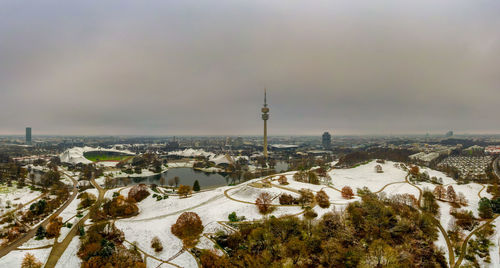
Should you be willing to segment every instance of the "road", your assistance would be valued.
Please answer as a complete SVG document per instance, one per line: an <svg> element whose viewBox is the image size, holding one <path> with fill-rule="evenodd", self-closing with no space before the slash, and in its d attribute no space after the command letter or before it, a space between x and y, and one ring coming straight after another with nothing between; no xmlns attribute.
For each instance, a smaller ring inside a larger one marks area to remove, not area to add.
<svg viewBox="0 0 500 268"><path fill-rule="evenodd" d="M79 227L83 225L90 215L90 212L94 209L98 209L103 201L106 190L102 188L99 184L95 182L94 178L91 179L91 184L97 189L99 193L97 201L94 204L86 215L80 219L80 221L74 225L63 241L59 242L55 241L51 251L48 259L44 267L55 267L58 261L71 242L73 238L77 235Z"/></svg>
<svg viewBox="0 0 500 268"><path fill-rule="evenodd" d="M65 174L67 176L73 181L73 187L72 191L73 193L67 201L49 217L45 219L42 223L37 225L31 229L26 233L19 238L12 242L6 246L0 249L0 258L6 255L29 240L34 237L39 226L43 226L44 228L47 226L51 219L58 216L76 197L78 195L77 184L78 182L72 177Z"/></svg>
<svg viewBox="0 0 500 268"><path fill-rule="evenodd" d="M494 172L498 179L500 179L500 169L499 165L500 157L499 155L493 162L493 168Z"/></svg>

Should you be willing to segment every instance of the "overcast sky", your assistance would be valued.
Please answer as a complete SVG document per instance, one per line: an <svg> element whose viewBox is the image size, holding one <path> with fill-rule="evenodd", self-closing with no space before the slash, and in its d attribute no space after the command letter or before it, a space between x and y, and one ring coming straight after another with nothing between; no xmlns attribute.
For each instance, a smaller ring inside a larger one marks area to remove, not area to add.
<svg viewBox="0 0 500 268"><path fill-rule="evenodd" d="M500 0L394 1L215 0L103 1L44 1L0 0L0 134L22 134L26 126L33 126L33 134L70 134L223 135L261 134L260 110L263 100L263 89L267 88L270 108L269 135L321 134L324 130L337 134L379 134L440 133L451 129L463 133L500 133Z"/></svg>

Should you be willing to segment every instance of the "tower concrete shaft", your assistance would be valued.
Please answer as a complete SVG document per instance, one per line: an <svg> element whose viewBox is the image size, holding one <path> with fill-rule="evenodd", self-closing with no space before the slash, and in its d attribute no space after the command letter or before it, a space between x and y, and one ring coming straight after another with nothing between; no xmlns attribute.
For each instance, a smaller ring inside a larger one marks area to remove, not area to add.
<svg viewBox="0 0 500 268"><path fill-rule="evenodd" d="M261 110L262 112L262 118L264 122L264 137L263 143L264 141L263 148L263 153L265 158L267 159L268 157L268 151L267 132L267 121L269 118L269 109L267 105L267 93L265 89L264 106Z"/></svg>

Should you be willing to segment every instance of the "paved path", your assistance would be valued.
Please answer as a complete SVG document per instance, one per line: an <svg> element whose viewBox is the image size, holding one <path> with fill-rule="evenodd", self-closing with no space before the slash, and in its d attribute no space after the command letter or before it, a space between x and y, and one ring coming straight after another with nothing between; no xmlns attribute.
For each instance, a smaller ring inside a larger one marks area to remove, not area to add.
<svg viewBox="0 0 500 268"><path fill-rule="evenodd" d="M137 249L139 251L144 254L145 257L150 258L151 258L160 262L169 264L170 265L180 268L182 268L182 267L176 264L171 262L170 259L172 259L172 257L167 260L167 261L156 257L156 256L151 255L143 250L141 249L137 246L127 240L123 240L126 242L131 245L135 246ZM177 254L181 255L179 253L179 252ZM179 256L174 256L177 257ZM175 259L174 257L173 259Z"/></svg>
<svg viewBox="0 0 500 268"><path fill-rule="evenodd" d="M98 190L99 194L97 201L94 204L89 211L85 216L81 218L79 222L75 224L62 242L55 241L45 266L50 268L55 266L60 258L71 242L74 237L78 234L78 230L80 226L83 226L84 222L88 219L90 215L90 211L93 209L98 209L103 201L106 190L99 186L99 184L95 182L94 178L91 179L91 184Z"/></svg>
<svg viewBox="0 0 500 268"><path fill-rule="evenodd" d="M485 223L470 233L466 238L462 244L461 249L460 257L459 257L454 266L452 266L450 263L450 267L457 267L456 268L460 267L462 261L465 256L468 242L473 235L482 229L486 226L490 224L500 216L500 215L495 215L494 218L493 218L489 220Z"/></svg>
<svg viewBox="0 0 500 268"><path fill-rule="evenodd" d="M76 197L78 193L77 187L77 182L74 178L70 177L73 182L73 190L72 188L73 193L63 205L58 209L50 216L23 235L19 238L9 244L5 246L0 249L0 258L6 255L11 251L16 249L29 240L34 237L39 226L43 226L44 228L49 224L50 220L58 216Z"/></svg>
<svg viewBox="0 0 500 268"><path fill-rule="evenodd" d="M455 257L452 245L448 235L446 231L441 224L440 221L433 217L432 218L432 219L434 223L442 234L445 239L447 245L449 260L450 267L454 267L455 261ZM421 201L423 193L422 189L419 187L411 183L408 179L409 175L407 175L405 179L407 183L418 189L419 192L418 205L419 210L421 207Z"/></svg>

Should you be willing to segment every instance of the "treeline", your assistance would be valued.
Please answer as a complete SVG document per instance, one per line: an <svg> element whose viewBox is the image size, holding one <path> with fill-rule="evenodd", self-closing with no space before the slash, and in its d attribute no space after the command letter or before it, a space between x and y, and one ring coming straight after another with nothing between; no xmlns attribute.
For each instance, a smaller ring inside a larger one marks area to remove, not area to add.
<svg viewBox="0 0 500 268"><path fill-rule="evenodd" d="M329 212L317 220L313 216L301 219L294 217L271 218L258 223L239 224L239 231L231 234L219 233L213 237L220 247L227 252L227 256L218 256L209 250L201 251L200 260L204 267L447 267L444 255L433 243L438 236L431 214L420 212L412 202L397 196L387 199L381 199L368 191L362 195L362 201L349 204L344 212Z"/></svg>

